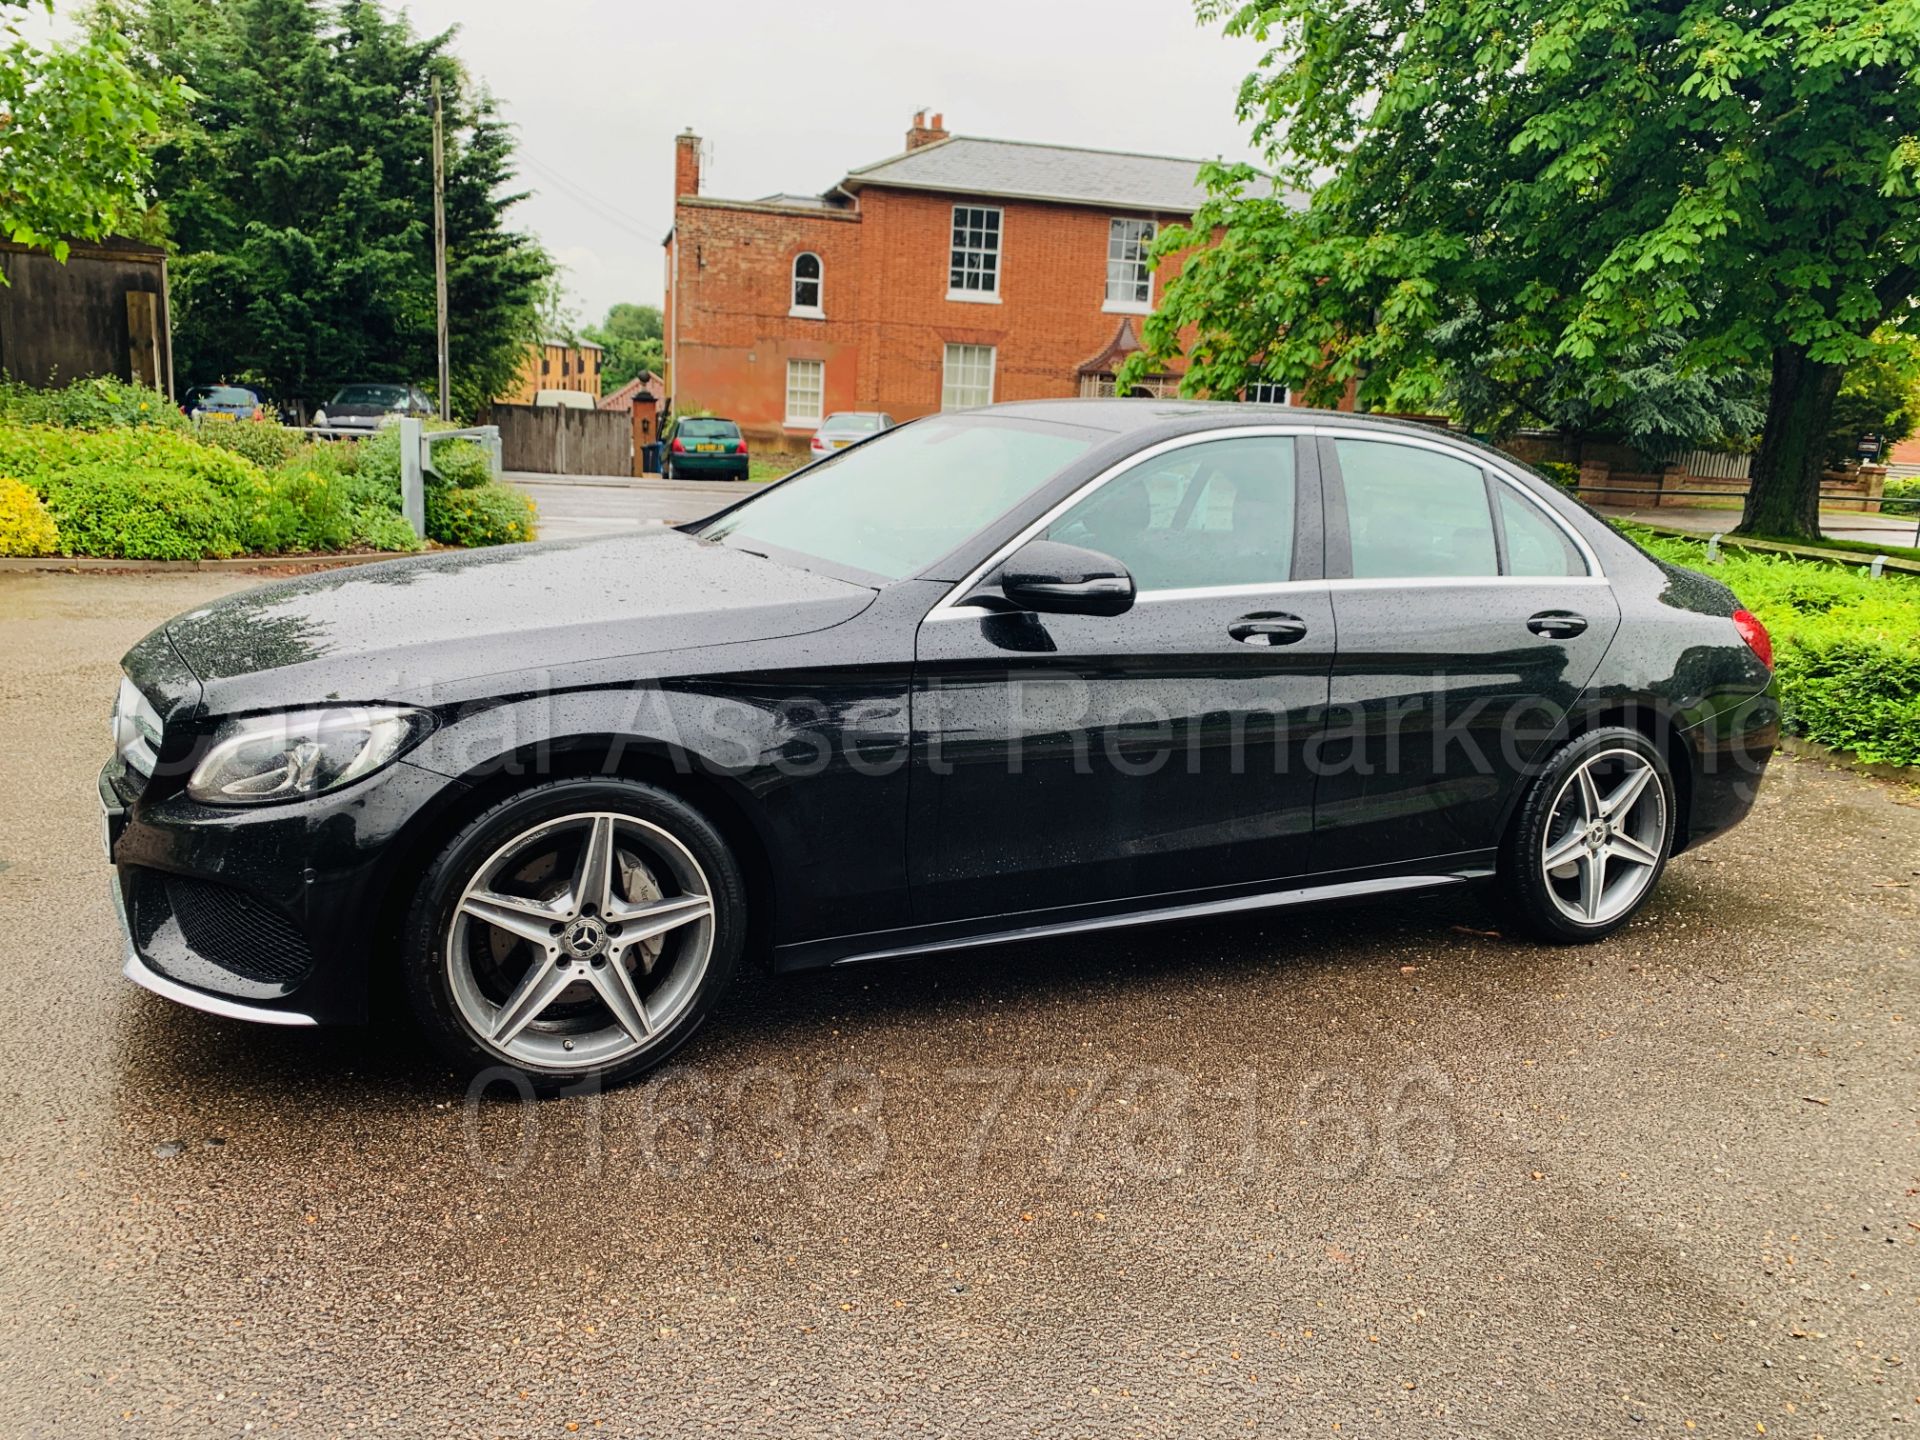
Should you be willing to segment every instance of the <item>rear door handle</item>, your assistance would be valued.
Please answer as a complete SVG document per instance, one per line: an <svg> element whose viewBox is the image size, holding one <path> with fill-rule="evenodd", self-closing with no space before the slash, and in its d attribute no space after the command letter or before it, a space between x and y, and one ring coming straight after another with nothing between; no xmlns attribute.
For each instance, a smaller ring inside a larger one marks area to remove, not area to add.
<svg viewBox="0 0 1920 1440"><path fill-rule="evenodd" d="M1588 625L1587 619L1583 616L1567 611L1543 611L1532 616L1527 623L1527 628L1534 634L1550 638L1572 638L1584 632Z"/></svg>
<svg viewBox="0 0 1920 1440"><path fill-rule="evenodd" d="M1229 626L1228 633L1235 640L1249 645L1264 646L1288 645L1297 642L1307 634L1308 626L1299 616L1281 612L1260 612L1241 617Z"/></svg>

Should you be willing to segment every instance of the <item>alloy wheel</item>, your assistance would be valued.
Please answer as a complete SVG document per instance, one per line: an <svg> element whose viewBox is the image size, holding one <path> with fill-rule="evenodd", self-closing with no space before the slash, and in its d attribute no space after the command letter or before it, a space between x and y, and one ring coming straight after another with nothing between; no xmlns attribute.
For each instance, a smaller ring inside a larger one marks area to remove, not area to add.
<svg viewBox="0 0 1920 1440"><path fill-rule="evenodd" d="M1603 925L1625 914L1646 894L1665 855L1668 807L1664 787L1651 761L1635 751L1623 748L1603 751L1582 761L1565 781L1555 801L1538 858L1548 893L1563 916L1583 926Z"/></svg>
<svg viewBox="0 0 1920 1440"><path fill-rule="evenodd" d="M510 1060L548 1069L584 1069L620 1063L657 1043L693 1003L710 962L714 936L714 902L707 876L686 846L663 828L629 815L604 811L569 815L533 826L500 847L479 866L459 896L445 935L444 956L452 994L464 1023L483 1045Z"/></svg>

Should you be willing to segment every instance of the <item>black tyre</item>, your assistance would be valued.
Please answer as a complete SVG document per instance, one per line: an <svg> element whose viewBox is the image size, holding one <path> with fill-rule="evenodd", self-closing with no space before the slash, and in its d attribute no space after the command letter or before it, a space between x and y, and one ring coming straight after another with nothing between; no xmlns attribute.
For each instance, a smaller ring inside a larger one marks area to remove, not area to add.
<svg viewBox="0 0 1920 1440"><path fill-rule="evenodd" d="M520 1071L541 1091L625 1081L662 1062L696 1031L733 975L745 939L747 898L738 863L715 827L679 797L644 783L620 779L572 779L536 785L486 810L456 834L427 870L409 912L402 960L412 1008L438 1047L468 1074L499 1065Z"/></svg>
<svg viewBox="0 0 1920 1440"><path fill-rule="evenodd" d="M1670 853L1675 822L1674 784L1664 754L1639 731L1606 726L1561 745L1527 788L1498 858L1501 886L1512 918L1529 933L1546 940L1569 944L1601 939L1624 925L1653 892Z"/></svg>

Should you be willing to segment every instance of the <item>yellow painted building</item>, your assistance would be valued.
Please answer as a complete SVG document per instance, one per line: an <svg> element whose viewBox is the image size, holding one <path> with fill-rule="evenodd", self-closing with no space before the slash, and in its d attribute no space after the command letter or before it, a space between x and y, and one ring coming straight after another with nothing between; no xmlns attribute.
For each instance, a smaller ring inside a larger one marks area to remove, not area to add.
<svg viewBox="0 0 1920 1440"><path fill-rule="evenodd" d="M499 397L499 404L532 404L539 390L567 390L587 393L597 402L600 396L603 347L588 341L569 342L561 339L550 339L531 347L516 384Z"/></svg>

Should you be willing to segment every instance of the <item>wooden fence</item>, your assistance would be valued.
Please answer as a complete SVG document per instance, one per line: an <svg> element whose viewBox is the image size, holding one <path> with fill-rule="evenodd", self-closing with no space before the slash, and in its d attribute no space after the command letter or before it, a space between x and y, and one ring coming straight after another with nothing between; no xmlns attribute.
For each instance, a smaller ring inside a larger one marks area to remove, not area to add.
<svg viewBox="0 0 1920 1440"><path fill-rule="evenodd" d="M628 476L632 474L632 426L627 412L576 409L552 406L494 405L485 419L500 431L504 469L547 474Z"/></svg>

